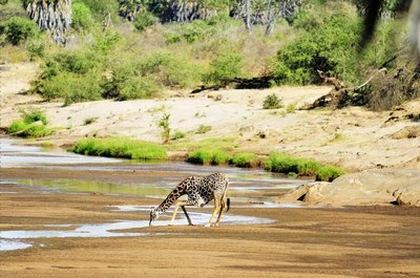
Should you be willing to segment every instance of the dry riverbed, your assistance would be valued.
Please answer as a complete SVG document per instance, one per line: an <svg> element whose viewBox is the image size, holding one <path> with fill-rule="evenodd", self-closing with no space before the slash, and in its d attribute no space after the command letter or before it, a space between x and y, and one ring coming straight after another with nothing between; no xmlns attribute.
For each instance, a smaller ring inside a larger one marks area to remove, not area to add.
<svg viewBox="0 0 420 278"><path fill-rule="evenodd" d="M264 277L410 277L420 275L420 245L419 240L420 208L381 207L333 209L319 208L259 208L241 207L244 203L234 205L229 215L240 215L273 219L274 223L261 225L225 223L219 228L206 228L202 226L160 226L131 229L113 232L142 233L147 234L132 237L72 238L34 238L19 240L33 247L21 250L0 252L1 277L61 277L160 276L183 277L225 275ZM0 192L0 226L2 231L29 230L72 230L75 226L85 223L114 223L118 221L147 221L147 212L116 210L114 206L139 205L156 205L156 200L146 198L96 194L67 194L30 187L3 183Z"/></svg>

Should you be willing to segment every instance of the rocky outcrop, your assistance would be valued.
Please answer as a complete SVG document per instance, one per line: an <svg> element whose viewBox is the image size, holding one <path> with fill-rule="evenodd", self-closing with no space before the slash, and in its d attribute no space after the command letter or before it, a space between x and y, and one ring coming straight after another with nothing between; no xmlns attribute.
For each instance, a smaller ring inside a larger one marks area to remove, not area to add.
<svg viewBox="0 0 420 278"><path fill-rule="evenodd" d="M392 204L410 206L420 206L420 170L396 169L380 169L376 170L371 170L345 175L337 179L331 183L319 183L317 182L303 185L282 197L278 202L302 201L310 205L349 206L372 205L387 205Z"/></svg>

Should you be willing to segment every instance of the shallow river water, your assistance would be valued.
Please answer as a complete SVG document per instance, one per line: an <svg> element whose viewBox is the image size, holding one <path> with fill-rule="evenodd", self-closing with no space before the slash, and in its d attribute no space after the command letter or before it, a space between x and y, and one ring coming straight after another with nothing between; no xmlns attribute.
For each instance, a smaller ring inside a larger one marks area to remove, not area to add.
<svg viewBox="0 0 420 278"><path fill-rule="evenodd" d="M288 179L283 176L272 174L259 169L243 169L231 167L200 166L179 162L155 163L135 163L111 158L91 157L83 156L61 151L47 151L39 147L21 145L19 141L14 141L0 138L0 165L3 169L12 168L29 168L72 171L109 171L121 173L131 173L135 172L138 177L134 182L111 183L78 179L30 179L26 178L5 180L0 180L0 194L15 194L15 192L2 191L2 184L14 184L24 186L36 186L39 190L82 193L91 192L107 194L119 194L158 198L157 203L181 180L190 175L206 175L217 171L225 173L231 179L230 190L230 195L235 202L242 203L241 207L269 208L294 207L293 205L285 204L276 204L261 198L261 192L269 192L289 189L301 185L305 181ZM45 225L45 230L27 231L29 230L0 231L0 251L7 251L28 248L32 243L26 240L37 238L62 237L107 237L130 236L145 236L151 233L129 232L122 232L122 230L147 227L149 221L116 220L109 223L92 224L88 223L75 224ZM227 214L223 218L223 224L262 224L273 223L272 219L257 217ZM150 206L120 206L108 208L122 213L136 210L140 213L149 213ZM210 217L210 213L190 211L191 221L197 225L204 225ZM175 221L174 225L185 225L187 221L183 217ZM154 221L155 226L169 225L168 221Z"/></svg>

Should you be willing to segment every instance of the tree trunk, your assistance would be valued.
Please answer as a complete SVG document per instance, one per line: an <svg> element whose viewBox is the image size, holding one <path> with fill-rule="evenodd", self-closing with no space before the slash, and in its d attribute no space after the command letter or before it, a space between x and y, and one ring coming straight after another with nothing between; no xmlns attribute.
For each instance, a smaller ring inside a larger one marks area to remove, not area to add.
<svg viewBox="0 0 420 278"><path fill-rule="evenodd" d="M245 0L245 26L248 31L251 32L252 27L251 18L251 0Z"/></svg>
<svg viewBox="0 0 420 278"><path fill-rule="evenodd" d="M72 0L34 0L29 2L25 8L29 17L36 22L41 30L45 30L50 32L54 41L58 44L65 44L66 42L65 32L70 29L72 18L72 11L71 7L72 3Z"/></svg>

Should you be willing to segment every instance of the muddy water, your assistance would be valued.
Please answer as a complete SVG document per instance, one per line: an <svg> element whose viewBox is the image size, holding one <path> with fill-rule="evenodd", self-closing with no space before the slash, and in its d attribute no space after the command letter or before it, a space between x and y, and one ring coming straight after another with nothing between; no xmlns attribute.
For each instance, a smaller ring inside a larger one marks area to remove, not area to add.
<svg viewBox="0 0 420 278"><path fill-rule="evenodd" d="M136 163L107 158L81 156L65 152L55 152L43 150L42 148L19 145L19 142L0 139L0 164L3 170L24 167L22 171L29 169L44 169L77 173L88 173L99 176L103 173L118 173L123 176L135 173L136 177L134 181L129 179L119 182L107 182L77 178L72 179L64 178L44 179L39 177L35 178L9 179L0 181L0 194L15 194L1 189L2 184L16 184L20 186L30 186L39 190L82 193L91 192L107 194L119 194L158 198L157 205L179 181L190 175L204 175L218 171L227 174L231 181L230 194L233 203L240 207L270 208L293 207L288 204L279 205L270 202L267 196L298 186L305 182L300 180L293 180L256 169L244 169L229 167L198 166L180 162L154 163ZM37 238L60 237L105 237L128 236L143 236L151 234L146 232L142 233L120 232L123 230L148 227L148 221L115 220L114 222L97 224L83 223L76 225L62 224L63 230L57 225L45 225L45 230L28 231L24 230L8 231L0 231L0 251L13 250L28 248L31 244L22 240ZM271 223L272 219L228 214L222 221L227 224L260 224ZM201 225L206 224L210 216L208 213L191 211L191 219L194 224ZM136 211L147 214L151 207L133 206L108 208L123 213L129 211ZM183 217L176 220L175 225L185 225L186 221ZM156 221L153 225L169 225L168 221Z"/></svg>

